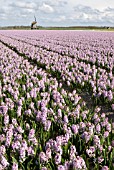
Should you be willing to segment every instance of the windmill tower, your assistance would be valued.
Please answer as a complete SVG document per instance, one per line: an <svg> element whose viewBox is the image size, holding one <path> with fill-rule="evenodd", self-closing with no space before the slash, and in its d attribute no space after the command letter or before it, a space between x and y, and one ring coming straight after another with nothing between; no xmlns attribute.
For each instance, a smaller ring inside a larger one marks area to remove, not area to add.
<svg viewBox="0 0 114 170"><path fill-rule="evenodd" d="M37 24L36 17L34 15L35 20L31 23L31 29L37 29Z"/></svg>

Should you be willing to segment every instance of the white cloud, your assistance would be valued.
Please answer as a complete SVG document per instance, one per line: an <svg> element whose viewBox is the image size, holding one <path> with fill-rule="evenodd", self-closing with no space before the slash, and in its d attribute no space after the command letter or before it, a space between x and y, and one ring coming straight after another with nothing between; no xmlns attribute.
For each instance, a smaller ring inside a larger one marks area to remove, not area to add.
<svg viewBox="0 0 114 170"><path fill-rule="evenodd" d="M54 12L54 9L49 5L45 3L43 3L42 6L39 7L39 11L40 10L45 13L50 13Z"/></svg>
<svg viewBox="0 0 114 170"><path fill-rule="evenodd" d="M0 26L9 25L30 25L30 24L34 19L34 15L35 15L39 24L39 25L46 26L63 26L88 25L109 26L114 26L114 0L86 0L88 1L82 0L39 0L41 1L35 0L0 0L0 17L1 23L0 21Z"/></svg>
<svg viewBox="0 0 114 170"><path fill-rule="evenodd" d="M85 23L88 23L88 25L99 25L101 26L103 24L111 24L113 27L114 19L114 9L110 8L107 8L103 10L99 10L94 8L89 7L91 6L78 5L74 7L74 13L73 11L69 19L73 21L75 24L77 20L79 24L79 20L81 24L83 21L83 25Z"/></svg>
<svg viewBox="0 0 114 170"><path fill-rule="evenodd" d="M24 2L18 1L20 2L14 2L10 4L10 6L15 7L21 8L34 9L37 7L37 4L33 2L27 3L28 2Z"/></svg>

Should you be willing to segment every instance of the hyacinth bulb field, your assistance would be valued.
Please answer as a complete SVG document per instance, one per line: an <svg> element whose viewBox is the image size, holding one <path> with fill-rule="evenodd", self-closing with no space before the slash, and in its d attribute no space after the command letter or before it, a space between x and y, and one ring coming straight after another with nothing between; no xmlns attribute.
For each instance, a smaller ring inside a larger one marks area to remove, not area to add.
<svg viewBox="0 0 114 170"><path fill-rule="evenodd" d="M114 32L86 31L63 31L23 30L1 30L0 33L0 170L91 170L114 170L114 110Z"/></svg>

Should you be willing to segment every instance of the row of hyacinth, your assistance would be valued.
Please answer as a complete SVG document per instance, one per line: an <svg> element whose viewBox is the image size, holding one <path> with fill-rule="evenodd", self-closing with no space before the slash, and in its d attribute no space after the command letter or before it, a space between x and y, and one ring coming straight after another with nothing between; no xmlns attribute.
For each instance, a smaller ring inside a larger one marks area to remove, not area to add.
<svg viewBox="0 0 114 170"><path fill-rule="evenodd" d="M55 170L53 169L62 170L68 170L72 169L76 170L87 169L100 169L104 170L113 169L114 157L114 138L112 134L112 126L105 114L100 112L100 108L96 108L94 113L86 108L85 103L78 94L76 90L71 93L63 88L61 83L59 82L48 73L41 68L35 66L22 56L18 55L11 49L0 43L0 94L1 105L0 108L0 159L0 169L10 169L14 170L21 169L28 169Z"/></svg>
<svg viewBox="0 0 114 170"><path fill-rule="evenodd" d="M2 36L1 35L1 39L9 45L16 48L21 53L26 55L29 59L33 60L35 59L37 63L45 64L46 69L51 72L59 72L60 78L67 83L68 86L73 85L74 87L78 84L80 88L84 89L88 88L97 102L97 103L100 101L111 104L113 110L114 98L114 78L112 69L109 69L111 70L107 72L107 70L101 67L98 67L95 65L88 64L83 61L79 62L77 58L72 58L68 56L64 56L57 53L53 51L48 51L45 49L40 48L22 41ZM113 56L111 62L112 63L112 67L110 68L113 68Z"/></svg>
<svg viewBox="0 0 114 170"><path fill-rule="evenodd" d="M108 69L112 70L113 68L113 59L114 45L114 41L113 37L114 35L113 33L99 32L101 33L91 32L77 32L77 34L74 34L74 32L69 32L58 31L60 32L54 31L45 32L47 31L31 32L29 32L29 37L27 32L26 31L18 32L13 32L13 36L11 31L8 32L4 34L7 36L10 36L19 40L23 41L27 43L33 44L43 48L45 48L48 50L54 51L60 54L67 55L75 57L78 57L78 59L83 60L90 62L99 66L103 66Z"/></svg>

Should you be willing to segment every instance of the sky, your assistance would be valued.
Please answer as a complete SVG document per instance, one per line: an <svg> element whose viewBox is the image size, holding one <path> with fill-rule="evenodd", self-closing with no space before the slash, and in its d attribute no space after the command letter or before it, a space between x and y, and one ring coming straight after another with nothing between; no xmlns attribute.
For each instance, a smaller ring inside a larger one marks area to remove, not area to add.
<svg viewBox="0 0 114 170"><path fill-rule="evenodd" d="M35 15L39 26L114 26L114 0L0 0L0 26L19 26L24 25L22 26L27 26L31 25L31 22L34 21L34 15Z"/></svg>

